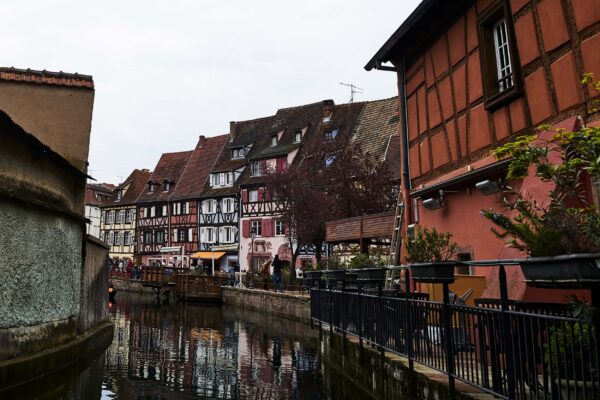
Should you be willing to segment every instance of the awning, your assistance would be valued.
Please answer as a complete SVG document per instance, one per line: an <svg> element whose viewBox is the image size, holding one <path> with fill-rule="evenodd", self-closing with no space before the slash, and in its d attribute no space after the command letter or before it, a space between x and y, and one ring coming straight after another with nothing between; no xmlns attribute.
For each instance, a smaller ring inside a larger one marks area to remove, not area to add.
<svg viewBox="0 0 600 400"><path fill-rule="evenodd" d="M181 253L182 249L182 247L181 246L169 247L165 246L160 249L161 254L162 253Z"/></svg>
<svg viewBox="0 0 600 400"><path fill-rule="evenodd" d="M223 252L218 252L204 251L200 251L202 252L198 252L191 255L190 258L205 259L213 259L217 260L221 258L221 257L227 253Z"/></svg>

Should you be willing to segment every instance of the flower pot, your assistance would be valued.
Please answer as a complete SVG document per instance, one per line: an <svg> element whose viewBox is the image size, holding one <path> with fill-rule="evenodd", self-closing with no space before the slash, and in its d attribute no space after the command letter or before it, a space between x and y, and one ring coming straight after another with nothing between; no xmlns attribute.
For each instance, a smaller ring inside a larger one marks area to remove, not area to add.
<svg viewBox="0 0 600 400"><path fill-rule="evenodd" d="M377 268L367 268L354 270L357 274L357 279L360 280L381 281L385 281L385 274L388 269L381 267Z"/></svg>
<svg viewBox="0 0 600 400"><path fill-rule="evenodd" d="M326 270L322 272L324 272L326 276L326 279L331 280L341 281L346 279L346 270Z"/></svg>
<svg viewBox="0 0 600 400"><path fill-rule="evenodd" d="M454 269L457 264L457 261L439 261L441 262L420 263L412 264L410 265L411 275L414 281L428 283L450 283L454 282Z"/></svg>
<svg viewBox="0 0 600 400"><path fill-rule="evenodd" d="M526 283L531 286L547 288L570 288L589 287L590 285L600 283L600 253L584 253L580 254L563 255L552 257L535 257L522 260L520 264Z"/></svg>
<svg viewBox="0 0 600 400"><path fill-rule="evenodd" d="M322 274L323 272L319 270L320 271L310 271L304 272L303 282L304 286L308 289L313 288L318 286L318 284L321 280Z"/></svg>

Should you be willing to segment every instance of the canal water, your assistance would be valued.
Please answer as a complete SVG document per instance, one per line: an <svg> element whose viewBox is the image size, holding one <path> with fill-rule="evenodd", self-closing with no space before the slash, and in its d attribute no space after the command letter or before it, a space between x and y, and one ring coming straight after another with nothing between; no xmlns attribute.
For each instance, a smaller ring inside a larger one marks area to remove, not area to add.
<svg viewBox="0 0 600 400"><path fill-rule="evenodd" d="M119 292L116 303L110 305L110 316L115 325L113 342L105 353L83 366L77 366L9 395L13 398L78 400L83 399L244 399L362 399L372 397L349 380L345 382L337 367L327 366L321 358L318 332L306 324L276 317L265 313L255 312L223 306L160 300L160 305L152 295L137 295Z"/></svg>

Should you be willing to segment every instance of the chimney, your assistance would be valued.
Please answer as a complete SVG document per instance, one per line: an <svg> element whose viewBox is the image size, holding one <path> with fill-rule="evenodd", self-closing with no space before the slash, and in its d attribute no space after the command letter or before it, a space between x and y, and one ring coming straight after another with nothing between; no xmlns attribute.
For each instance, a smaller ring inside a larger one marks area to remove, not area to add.
<svg viewBox="0 0 600 400"><path fill-rule="evenodd" d="M197 143L197 148L202 148L206 141L206 137L204 135L200 135L199 138L198 145Z"/></svg>
<svg viewBox="0 0 600 400"><path fill-rule="evenodd" d="M230 121L230 128L229 132L230 136L230 142L233 142L235 138L236 134L236 122L234 121Z"/></svg>

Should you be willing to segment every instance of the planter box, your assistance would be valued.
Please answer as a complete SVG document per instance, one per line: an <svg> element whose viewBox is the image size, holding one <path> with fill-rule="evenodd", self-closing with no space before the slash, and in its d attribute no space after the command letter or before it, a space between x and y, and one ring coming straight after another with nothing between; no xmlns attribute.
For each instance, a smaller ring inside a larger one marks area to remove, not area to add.
<svg viewBox="0 0 600 400"><path fill-rule="evenodd" d="M322 272L324 272L326 276L326 279L331 280L341 281L346 279L346 270L326 270Z"/></svg>
<svg viewBox="0 0 600 400"><path fill-rule="evenodd" d="M525 282L531 286L549 288L578 288L587 287L600 283L600 253L586 253L580 254L563 255L552 257L536 257L523 260L519 263L525 278Z"/></svg>
<svg viewBox="0 0 600 400"><path fill-rule="evenodd" d="M444 261L442 262L420 263L410 265L411 276L415 282L436 283L450 283L454 282L454 269L457 264L457 261Z"/></svg>
<svg viewBox="0 0 600 400"><path fill-rule="evenodd" d="M387 268L366 268L362 269L358 269L353 271L353 272L357 273L357 279L360 280L381 281L385 281L385 275L387 271Z"/></svg>

